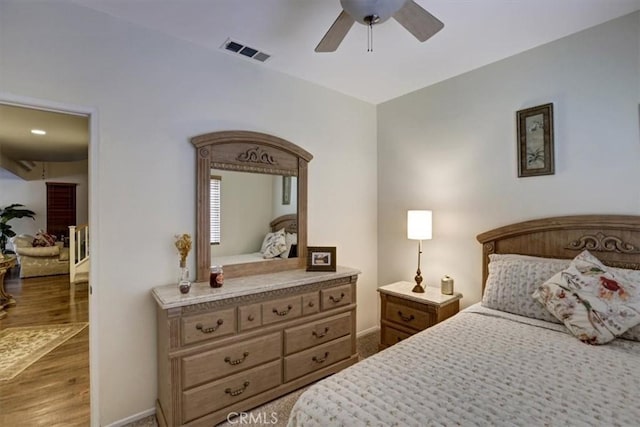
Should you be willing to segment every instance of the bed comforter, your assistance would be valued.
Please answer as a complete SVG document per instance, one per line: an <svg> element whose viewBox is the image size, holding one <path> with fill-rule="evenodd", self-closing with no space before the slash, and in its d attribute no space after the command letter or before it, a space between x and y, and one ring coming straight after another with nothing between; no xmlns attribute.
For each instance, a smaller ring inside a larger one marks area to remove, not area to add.
<svg viewBox="0 0 640 427"><path fill-rule="evenodd" d="M451 426L455 425L506 426L635 426L640 425L640 342L619 339L603 346L591 346L583 343L567 333L562 325L531 319L485 308L477 304L464 310L452 318L414 336L314 385L300 396L291 413L288 426Z"/></svg>

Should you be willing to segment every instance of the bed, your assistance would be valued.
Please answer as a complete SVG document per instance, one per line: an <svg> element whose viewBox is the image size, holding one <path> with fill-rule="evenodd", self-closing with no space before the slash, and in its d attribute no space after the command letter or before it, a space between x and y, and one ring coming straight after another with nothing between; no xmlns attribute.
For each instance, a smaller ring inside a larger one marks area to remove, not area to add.
<svg viewBox="0 0 640 427"><path fill-rule="evenodd" d="M457 315L317 383L302 394L292 409L288 426L393 426L465 425L518 426L597 425L618 426L637 425L640 419L640 326L634 326L605 345L588 345L587 339L553 316L545 306L531 297L532 289L541 289L558 278L570 277L567 272L586 256L591 254L604 263L601 268L626 285L640 280L640 216L589 215L547 218L515 224L489 231L477 237L483 248L483 301L466 308Z"/></svg>

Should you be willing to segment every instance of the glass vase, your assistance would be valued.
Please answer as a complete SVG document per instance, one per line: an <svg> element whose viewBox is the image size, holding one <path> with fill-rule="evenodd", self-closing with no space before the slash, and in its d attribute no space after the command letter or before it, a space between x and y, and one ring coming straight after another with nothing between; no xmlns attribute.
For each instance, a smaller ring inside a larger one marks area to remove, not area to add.
<svg viewBox="0 0 640 427"><path fill-rule="evenodd" d="M189 293L191 287L191 283L189 280L189 271L187 267L185 266L181 266L180 268L178 286L179 289L182 294L186 294Z"/></svg>

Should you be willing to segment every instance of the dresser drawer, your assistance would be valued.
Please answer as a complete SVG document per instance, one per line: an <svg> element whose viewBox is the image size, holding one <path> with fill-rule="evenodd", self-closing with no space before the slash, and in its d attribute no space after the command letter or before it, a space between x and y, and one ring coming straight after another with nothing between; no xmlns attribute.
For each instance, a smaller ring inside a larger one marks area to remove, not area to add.
<svg viewBox="0 0 640 427"><path fill-rule="evenodd" d="M387 346L391 346L411 336L411 334L386 326L382 326L381 337L381 341L383 345Z"/></svg>
<svg viewBox="0 0 640 427"><path fill-rule="evenodd" d="M318 291L302 295L302 314L307 315L317 313L320 311L320 301L319 294Z"/></svg>
<svg viewBox="0 0 640 427"><path fill-rule="evenodd" d="M264 363L279 358L281 354L281 333L274 333L269 335L198 354L182 358L182 369L183 389L187 389L196 385L215 380Z"/></svg>
<svg viewBox="0 0 640 427"><path fill-rule="evenodd" d="M262 325L262 317L261 304L257 303L251 305L239 307L239 330L243 331L251 329L258 327Z"/></svg>
<svg viewBox="0 0 640 427"><path fill-rule="evenodd" d="M285 382L287 382L315 371L326 367L341 360L348 358L351 354L351 336L346 336L319 346L286 357L284 362L285 372Z"/></svg>
<svg viewBox="0 0 640 427"><path fill-rule="evenodd" d="M281 384L281 361L277 360L223 379L182 392L182 418L185 423L207 414L218 410L277 386Z"/></svg>
<svg viewBox="0 0 640 427"><path fill-rule="evenodd" d="M318 321L305 325L285 330L284 336L285 342L285 354L289 354L315 346L349 334L352 326L352 318L351 313L345 313L343 314Z"/></svg>
<svg viewBox="0 0 640 427"><path fill-rule="evenodd" d="M426 311L404 305L391 302L387 302L384 317L388 321L409 327L417 331L422 330L432 325L434 322L430 320L430 315Z"/></svg>
<svg viewBox="0 0 640 427"><path fill-rule="evenodd" d="M182 320L182 341L184 345L190 344L231 334L236 333L236 316L235 307L230 309L222 310L205 314L185 317Z"/></svg>
<svg viewBox="0 0 640 427"><path fill-rule="evenodd" d="M262 303L262 320L264 325L300 317L302 313L302 305L301 303L302 299L300 295L298 296L283 298Z"/></svg>
<svg viewBox="0 0 640 427"><path fill-rule="evenodd" d="M326 310L341 306L350 304L353 302L352 297L351 286L352 285L348 284L327 289L323 289L320 291L321 297L322 310Z"/></svg>

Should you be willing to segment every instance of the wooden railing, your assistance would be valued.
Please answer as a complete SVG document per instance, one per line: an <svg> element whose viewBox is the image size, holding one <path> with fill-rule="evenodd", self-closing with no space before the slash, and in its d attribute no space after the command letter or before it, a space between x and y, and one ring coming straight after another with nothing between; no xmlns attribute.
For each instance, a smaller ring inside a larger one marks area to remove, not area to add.
<svg viewBox="0 0 640 427"><path fill-rule="evenodd" d="M88 282L89 264L89 234L88 223L75 226L69 226L69 241L70 283L74 284L77 282Z"/></svg>

